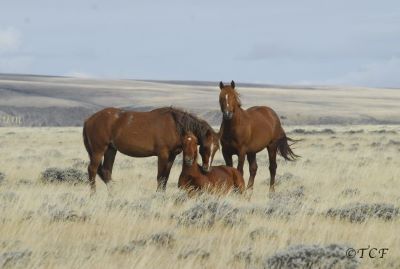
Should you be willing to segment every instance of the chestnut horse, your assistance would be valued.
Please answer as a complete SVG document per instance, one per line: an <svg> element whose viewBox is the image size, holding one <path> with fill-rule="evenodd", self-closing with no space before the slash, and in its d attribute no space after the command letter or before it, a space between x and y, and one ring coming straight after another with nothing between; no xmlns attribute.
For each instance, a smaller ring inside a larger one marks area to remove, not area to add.
<svg viewBox="0 0 400 269"><path fill-rule="evenodd" d="M270 183L270 192L274 192L274 187L277 165L276 161L277 151L286 160L293 161L299 156L293 153L287 141L296 141L287 137L283 129L279 118L275 111L268 107L264 106L257 106L251 107L246 110L242 109L239 95L235 89L235 84L233 80L230 85L224 85L221 81L219 85L220 89L219 101L223 119L220 129L220 138L222 149L222 153L227 166L233 166L232 155L238 155L238 164L237 168L243 176L243 168L246 155L249 165L249 171L250 175L248 183L248 188L252 190L257 170L256 154L265 148L267 148L269 159Z"/></svg>
<svg viewBox="0 0 400 269"><path fill-rule="evenodd" d="M157 191L165 191L171 168L175 159L176 155L182 151L182 137L185 132L190 131L194 133L198 139L203 163L203 168L206 172L211 165L215 154L219 147L219 138L217 133L212 129L208 123L191 114L175 108L169 107L165 107L146 112L125 111L117 108L106 108L94 114L85 121L83 129L83 136L85 146L90 158L90 163L88 167L89 180L93 194L95 191L95 178L97 173L106 184L110 182L114 162L117 151L132 157L141 157L158 156Z"/></svg>
<svg viewBox="0 0 400 269"><path fill-rule="evenodd" d="M221 193L225 193L232 189L241 193L243 193L245 187L245 183L242 175L234 168L226 166L212 166L209 173L203 174L197 162L197 144L198 144L196 136L193 133L189 132L183 137L183 150L182 171L179 178L178 187L185 189L190 193L196 190L206 190Z"/></svg>

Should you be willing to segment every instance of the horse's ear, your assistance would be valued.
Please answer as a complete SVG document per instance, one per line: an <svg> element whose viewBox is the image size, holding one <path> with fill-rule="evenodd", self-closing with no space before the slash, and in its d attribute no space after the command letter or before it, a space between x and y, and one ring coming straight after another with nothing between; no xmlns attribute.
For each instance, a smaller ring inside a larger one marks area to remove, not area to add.
<svg viewBox="0 0 400 269"><path fill-rule="evenodd" d="M222 81L220 81L219 86L221 90L224 88L224 85Z"/></svg>
<svg viewBox="0 0 400 269"><path fill-rule="evenodd" d="M235 83L232 79L231 84L231 88L234 89L235 87Z"/></svg>

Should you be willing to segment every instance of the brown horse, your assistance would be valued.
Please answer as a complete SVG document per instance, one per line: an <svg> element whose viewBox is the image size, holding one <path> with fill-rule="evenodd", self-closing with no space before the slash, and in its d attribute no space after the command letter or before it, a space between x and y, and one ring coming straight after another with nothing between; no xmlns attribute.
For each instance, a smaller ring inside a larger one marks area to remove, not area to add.
<svg viewBox="0 0 400 269"><path fill-rule="evenodd" d="M115 108L106 108L94 114L85 121L83 129L83 136L85 146L90 158L90 163L88 167L89 180L93 194L95 191L95 178L97 173L106 184L110 182L114 162L117 151L132 157L141 157L158 156L157 191L165 191L170 171L176 156L182 151L182 137L185 132L190 131L194 133L198 139L200 147L203 164L203 168L206 172L211 165L215 154L219 147L219 138L217 133L204 121L191 114L175 108L169 107L165 107L146 112L142 112L126 111Z"/></svg>
<svg viewBox="0 0 400 269"><path fill-rule="evenodd" d="M198 144L196 136L189 132L183 137L183 150L182 171L179 178L178 187L185 189L190 193L196 190L207 190L219 193L225 193L232 189L241 193L243 193L245 187L245 183L242 175L234 168L226 166L213 166L207 174L202 173L200 167L197 163L197 144Z"/></svg>
<svg viewBox="0 0 400 269"><path fill-rule="evenodd" d="M259 106L251 107L246 110L242 109L239 95L235 89L235 84L233 80L230 85L224 85L221 81L219 85L220 89L219 101L221 110L223 114L223 120L220 129L220 138L224 160L228 166L233 166L232 157L234 154L238 156L238 164L237 168L243 176L243 167L246 155L249 165L249 169L250 175L247 188L252 189L257 170L256 154L265 148L268 150L270 178L270 192L274 192L274 185L277 166L276 159L277 152L279 152L283 158L290 161L295 160L298 156L294 154L287 141L295 141L287 137L281 125L279 117L271 108L264 106Z"/></svg>

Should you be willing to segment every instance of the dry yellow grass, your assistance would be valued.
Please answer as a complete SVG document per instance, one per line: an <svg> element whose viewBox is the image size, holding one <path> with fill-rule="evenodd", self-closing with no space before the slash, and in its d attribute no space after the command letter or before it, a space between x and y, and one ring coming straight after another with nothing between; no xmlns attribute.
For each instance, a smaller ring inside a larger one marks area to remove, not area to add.
<svg viewBox="0 0 400 269"><path fill-rule="evenodd" d="M83 147L80 128L0 128L0 171L6 175L5 181L0 184L0 253L3 257L25 251L26 256L7 260L6 267L36 268L262 268L264 260L278 251L297 244L343 244L358 248L368 247L389 248L388 254L382 259L359 258L361 268L400 268L400 251L399 220L386 221L379 219L370 219L362 223L357 223L325 217L328 208L337 208L353 202L369 203L388 203L400 207L400 163L399 126L355 126L349 127L329 126L335 133L310 134L290 133L291 137L304 140L296 145L295 152L303 157L296 162L290 163L279 160L277 195L303 189L305 195L295 202L281 205L284 210L288 210L292 215L277 216L266 214L262 211L274 201L267 194L269 177L266 152L258 155L259 169L251 202L234 195L221 198L205 196L195 199L183 200L184 194L177 189L177 180L181 169L179 160L174 164L165 194L156 193L156 158L136 159L118 154L114 170L114 197L110 199L102 181L97 180L98 194L90 199L88 185L44 184L39 181L40 173L48 167L70 167L75 164L79 169L81 160L87 161L87 155ZM232 219L224 218L209 227L198 227L194 225L180 225L179 216L194 205L211 202L226 203L237 213ZM246 259L236 255L242 251L252 254ZM317 130L325 127L301 126L306 130ZM216 164L221 162L221 154L217 153ZM350 134L348 130L364 130L358 133ZM377 130L396 131L376 134ZM234 225L228 225L223 221L231 220ZM251 233L268 229L262 234ZM348 188L350 195L341 193ZM289 127L287 132L297 127ZM245 176L247 181L247 165Z"/></svg>

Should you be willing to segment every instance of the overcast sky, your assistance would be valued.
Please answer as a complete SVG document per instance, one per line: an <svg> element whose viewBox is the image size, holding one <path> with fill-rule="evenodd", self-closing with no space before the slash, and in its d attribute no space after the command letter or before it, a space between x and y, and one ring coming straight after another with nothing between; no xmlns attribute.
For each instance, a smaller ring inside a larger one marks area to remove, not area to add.
<svg viewBox="0 0 400 269"><path fill-rule="evenodd" d="M0 73L26 73L56 75L68 75L110 78L231 81L282 84L332 84L400 87L400 1L357 0L257 1L209 0L187 1L134 1L34 0L1 0L0 11Z"/></svg>

